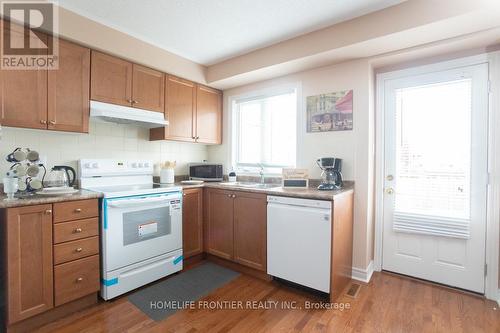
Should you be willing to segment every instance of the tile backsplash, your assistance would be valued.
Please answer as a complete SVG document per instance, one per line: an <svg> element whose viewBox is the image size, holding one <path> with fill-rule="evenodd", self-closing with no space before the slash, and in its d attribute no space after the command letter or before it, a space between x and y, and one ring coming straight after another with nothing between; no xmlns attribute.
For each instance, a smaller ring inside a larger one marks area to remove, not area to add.
<svg viewBox="0 0 500 333"><path fill-rule="evenodd" d="M77 161L82 158L108 158L131 159L143 159L152 160L155 164L155 175L159 174L159 163L168 160L175 160L177 164L175 171L176 175L187 175L187 162L200 162L207 159L207 145L169 141L149 141L149 129L128 125L91 121L89 125L89 134L81 134L41 130L23 129L2 127L0 131L0 182L11 164L5 161L5 157L17 147L29 148L39 151L41 158L46 158L48 170L55 165L68 165L77 168Z"/></svg>

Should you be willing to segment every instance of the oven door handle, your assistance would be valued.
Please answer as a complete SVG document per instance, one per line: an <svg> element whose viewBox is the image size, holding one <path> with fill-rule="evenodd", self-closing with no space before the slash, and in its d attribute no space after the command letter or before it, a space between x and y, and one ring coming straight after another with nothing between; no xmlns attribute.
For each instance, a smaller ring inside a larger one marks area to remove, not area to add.
<svg viewBox="0 0 500 333"><path fill-rule="evenodd" d="M152 198L136 199L132 199L108 202L108 207L122 208L131 207L137 207L137 206L153 204L162 203L168 204L172 198L168 198L162 197L160 198Z"/></svg>

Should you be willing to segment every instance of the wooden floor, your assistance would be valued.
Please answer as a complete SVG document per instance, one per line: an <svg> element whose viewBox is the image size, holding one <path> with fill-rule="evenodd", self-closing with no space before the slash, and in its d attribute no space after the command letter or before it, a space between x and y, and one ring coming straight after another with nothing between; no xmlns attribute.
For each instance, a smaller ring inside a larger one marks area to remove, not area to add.
<svg viewBox="0 0 500 333"><path fill-rule="evenodd" d="M370 283L362 286L358 296L354 299L344 296L338 301L349 303L350 309L339 310L331 309L273 309L213 310L205 309L183 310L160 322L154 322L123 297L114 301L103 303L41 328L38 332L212 332L387 332L500 332L500 310L496 310L496 303L477 296L414 280L386 273L375 273ZM232 300L253 301L296 301L298 306L304 306L307 300L319 305L317 296L274 282L265 282L246 275L242 275L202 300L211 301L228 301Z"/></svg>

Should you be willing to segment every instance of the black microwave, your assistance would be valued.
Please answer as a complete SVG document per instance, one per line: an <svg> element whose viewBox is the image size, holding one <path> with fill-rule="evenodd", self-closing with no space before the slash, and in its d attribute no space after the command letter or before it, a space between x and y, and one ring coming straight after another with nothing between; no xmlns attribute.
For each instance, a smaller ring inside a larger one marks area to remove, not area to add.
<svg viewBox="0 0 500 333"><path fill-rule="evenodd" d="M190 163L188 167L189 167L189 178L192 180L215 181L223 181L223 164L197 163Z"/></svg>

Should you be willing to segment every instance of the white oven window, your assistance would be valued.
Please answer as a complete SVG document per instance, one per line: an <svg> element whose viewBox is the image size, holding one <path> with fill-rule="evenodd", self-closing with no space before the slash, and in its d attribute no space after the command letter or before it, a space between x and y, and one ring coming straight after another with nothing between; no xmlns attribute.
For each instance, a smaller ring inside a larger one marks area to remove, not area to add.
<svg viewBox="0 0 500 333"><path fill-rule="evenodd" d="M172 231L172 224L170 210L170 206L164 206L155 208L137 210L123 213L123 244L124 246L144 241L150 240L154 238L170 235Z"/></svg>

